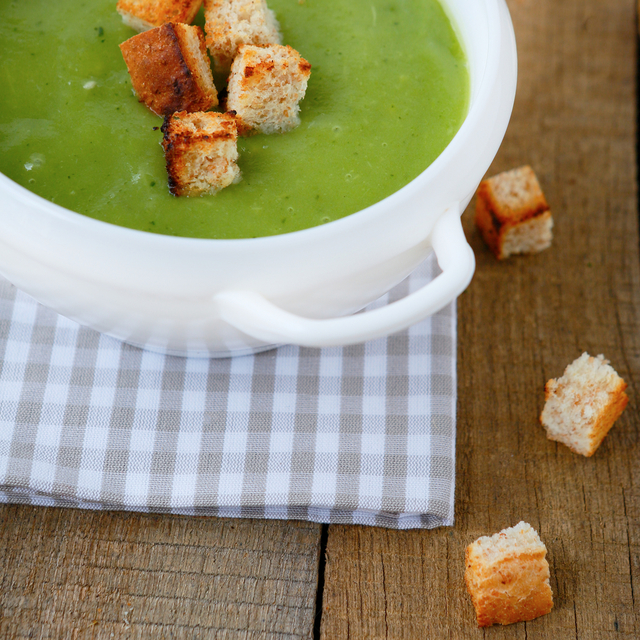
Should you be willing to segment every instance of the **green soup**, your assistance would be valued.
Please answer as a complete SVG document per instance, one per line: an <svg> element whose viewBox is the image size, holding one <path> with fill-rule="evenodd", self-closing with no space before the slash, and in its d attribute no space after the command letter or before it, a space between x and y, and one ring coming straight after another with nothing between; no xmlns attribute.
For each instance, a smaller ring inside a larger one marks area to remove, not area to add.
<svg viewBox="0 0 640 640"><path fill-rule="evenodd" d="M280 22L284 43L296 48L313 66L305 99L301 103L301 126L283 135L258 135L238 141L243 180L210 197L176 198L169 193L159 128L163 121L136 100L118 44L135 34L115 12L115 0L0 0L0 171L38 195L77 212L118 225L164 234L208 238L240 238L273 235L307 228L349 215L386 197L416 177L442 152L462 123L468 107L469 81L464 55L450 23L437 0L268 0Z"/></svg>

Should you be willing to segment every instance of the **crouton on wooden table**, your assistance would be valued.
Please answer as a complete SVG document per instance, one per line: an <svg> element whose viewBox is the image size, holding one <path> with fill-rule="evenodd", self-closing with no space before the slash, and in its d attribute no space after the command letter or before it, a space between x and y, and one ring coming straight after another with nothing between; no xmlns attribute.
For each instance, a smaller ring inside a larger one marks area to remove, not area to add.
<svg viewBox="0 0 640 640"><path fill-rule="evenodd" d="M179 22L189 24L193 21L202 3L202 0L118 0L116 8L121 15L124 23L137 31L142 32L162 25L168 22Z"/></svg>
<svg viewBox="0 0 640 640"><path fill-rule="evenodd" d="M530 166L523 166L497 175L482 182L477 190L475 221L486 243L498 259L504 259L514 254L531 254L539 252L551 246L553 221L550 209L534 172Z"/></svg>
<svg viewBox="0 0 640 640"><path fill-rule="evenodd" d="M244 135L253 131L266 134L287 132L299 125L299 102L305 95L311 66L298 52L289 46L275 45L263 47L248 45L241 45L232 66L228 85L227 110L236 114L239 133Z"/></svg>
<svg viewBox="0 0 640 640"><path fill-rule="evenodd" d="M533 619L549 613L553 606L553 596L549 582L550 574L546 556L547 548L529 523L521 522L515 526L503 530L490 537L486 536L481 537L467 547L465 581L475 609L478 626L484 627L496 624L504 625Z"/></svg>
<svg viewBox="0 0 640 640"><path fill-rule="evenodd" d="M123 42L120 47L131 77L132 85L140 101L147 105L154 113L163 116L179 111L205 111L218 104L217 92L213 80L203 34L199 27L178 23L169 23L137 35Z"/></svg>
<svg viewBox="0 0 640 640"><path fill-rule="evenodd" d="M243 44L266 45L282 43L279 25L274 13L268 7L265 0L204 0L206 41L217 72L227 74L236 55L239 46Z"/></svg>
<svg viewBox="0 0 640 640"><path fill-rule="evenodd" d="M162 129L164 136L162 144L164 149L170 190L176 196L194 196L215 193L240 179L240 170L238 166L237 133L235 120L232 115L213 112L199 112L195 113L179 112L166 117Z"/></svg>
<svg viewBox="0 0 640 640"><path fill-rule="evenodd" d="M576 453L589 457L593 455L630 400L625 392L627 384L608 363L602 355L591 357L588 353L584 353L566 368L562 377L549 380L545 387L545 404L540 419L549 439L563 443Z"/></svg>

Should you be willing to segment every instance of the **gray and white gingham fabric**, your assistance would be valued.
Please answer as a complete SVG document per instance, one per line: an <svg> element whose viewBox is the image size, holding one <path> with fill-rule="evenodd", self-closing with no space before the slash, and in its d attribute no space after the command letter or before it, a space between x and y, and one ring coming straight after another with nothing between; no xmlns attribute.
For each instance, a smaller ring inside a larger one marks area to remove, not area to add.
<svg viewBox="0 0 640 640"><path fill-rule="evenodd" d="M456 384L455 303L399 335L343 348L312 349L287 346L256 355L215 360L169 357L137 349L81 326L41 306L0 277L0 502L220 516L296 519L335 523L354 523L399 528L428 528L453 524ZM371 308L386 304L424 285L437 272L435 261L431 259Z"/></svg>

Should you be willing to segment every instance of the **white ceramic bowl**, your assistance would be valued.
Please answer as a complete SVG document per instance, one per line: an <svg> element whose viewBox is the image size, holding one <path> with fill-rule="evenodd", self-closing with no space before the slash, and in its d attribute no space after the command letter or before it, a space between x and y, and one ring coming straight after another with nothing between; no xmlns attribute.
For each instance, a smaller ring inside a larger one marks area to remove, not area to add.
<svg viewBox="0 0 640 640"><path fill-rule="evenodd" d="M516 48L511 20L504 0L444 0L443 4L457 30L469 62L471 82L470 109L462 127L438 159L406 187L369 208L327 225L279 236L241 240L205 240L170 237L131 230L96 221L47 202L0 174L0 273L43 304L76 321L140 347L173 354L214 357L247 353L285 343L319 347L355 343L400 331L445 306L467 287L474 270L474 256L461 231L460 216L500 147L511 114L516 88ZM443 273L424 288L391 305L370 312L348 316L394 287L434 250Z"/></svg>

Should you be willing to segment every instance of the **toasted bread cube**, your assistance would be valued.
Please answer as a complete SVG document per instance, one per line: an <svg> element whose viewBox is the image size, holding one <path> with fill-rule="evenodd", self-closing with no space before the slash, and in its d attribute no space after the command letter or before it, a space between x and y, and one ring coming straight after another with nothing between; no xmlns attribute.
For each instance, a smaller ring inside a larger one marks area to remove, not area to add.
<svg viewBox="0 0 640 640"><path fill-rule="evenodd" d="M535 174L529 165L499 174L482 182L477 192L475 221L486 243L498 259L502 260L514 254L535 254L551 246L553 221L550 210Z"/></svg>
<svg viewBox="0 0 640 640"><path fill-rule="evenodd" d="M527 523L521 522L514 527L505 529L490 537L486 536L481 537L467 547L465 581L475 609L478 626L483 627L499 624L504 625L533 619L548 613L553 608L553 598L549 580L550 574L546 554L547 550L534 529Z"/></svg>
<svg viewBox="0 0 640 640"><path fill-rule="evenodd" d="M116 8L123 18L123 22L135 30L141 32L160 26L168 22L177 22L189 24L193 21L202 3L202 0L118 0Z"/></svg>
<svg viewBox="0 0 640 640"><path fill-rule="evenodd" d="M603 354L592 358L588 353L584 353L566 368L562 377L549 380L545 387L545 404L540 419L549 439L563 443L576 453L589 457L593 455L628 403L628 397L625 392L627 384L605 360Z"/></svg>
<svg viewBox="0 0 640 640"><path fill-rule="evenodd" d="M146 104L154 113L163 116L179 111L204 111L218 104L217 92L213 80L203 34L199 27L178 23L168 23L132 37L120 45L121 50L130 74L133 87L140 101Z"/></svg>
<svg viewBox="0 0 640 640"><path fill-rule="evenodd" d="M289 131L299 125L299 102L304 97L310 72L311 65L289 46L275 45L264 47L249 45L241 45L232 66L228 87L227 110L236 114L239 133L245 135L254 131L267 134Z"/></svg>
<svg viewBox="0 0 640 640"><path fill-rule="evenodd" d="M194 196L215 193L240 179L240 169L236 163L238 158L236 124L233 115L210 112L188 113L184 111L166 117L162 129L164 136L162 143L164 149L170 190L175 196Z"/></svg>
<svg viewBox="0 0 640 640"><path fill-rule="evenodd" d="M238 48L242 44L266 45L273 44L282 44L280 28L274 13L268 7L265 0L204 0L206 41L217 72L227 75Z"/></svg>

